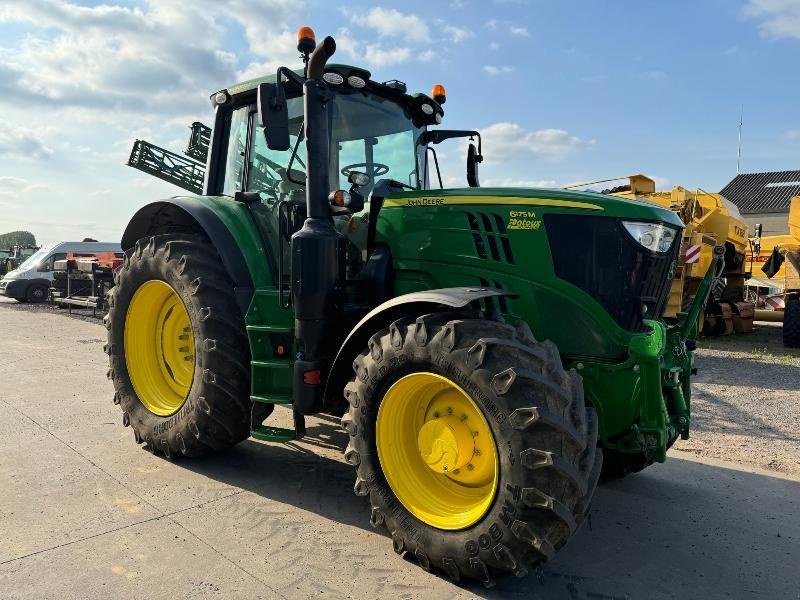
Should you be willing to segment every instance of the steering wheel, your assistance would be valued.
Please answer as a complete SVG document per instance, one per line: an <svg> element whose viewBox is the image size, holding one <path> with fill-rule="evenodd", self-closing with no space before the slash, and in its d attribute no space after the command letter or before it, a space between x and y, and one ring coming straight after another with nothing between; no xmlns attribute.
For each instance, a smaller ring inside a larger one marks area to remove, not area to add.
<svg viewBox="0 0 800 600"><path fill-rule="evenodd" d="M387 174L391 167L381 163L369 163L363 162L361 163L356 163L345 166L341 170L341 174L346 177L349 177L350 173L355 170L372 168L372 172L371 176L373 180L380 176Z"/></svg>

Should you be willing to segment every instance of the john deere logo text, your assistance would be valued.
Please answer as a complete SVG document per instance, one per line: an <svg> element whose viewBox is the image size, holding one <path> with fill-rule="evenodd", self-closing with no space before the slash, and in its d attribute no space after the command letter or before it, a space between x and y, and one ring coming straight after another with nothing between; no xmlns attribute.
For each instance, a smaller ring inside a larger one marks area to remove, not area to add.
<svg viewBox="0 0 800 600"><path fill-rule="evenodd" d="M407 206L437 206L446 204L444 198L409 198L407 201Z"/></svg>

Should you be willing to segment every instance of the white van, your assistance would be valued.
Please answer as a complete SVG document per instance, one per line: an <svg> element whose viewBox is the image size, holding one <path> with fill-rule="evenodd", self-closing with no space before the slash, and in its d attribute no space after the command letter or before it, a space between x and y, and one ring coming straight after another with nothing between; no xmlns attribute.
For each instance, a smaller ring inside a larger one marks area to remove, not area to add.
<svg viewBox="0 0 800 600"><path fill-rule="evenodd" d="M43 302L47 300L53 277L53 267L55 261L66 259L68 253L117 252L122 252L120 244L107 242L57 242L41 248L27 259L17 268L7 273L0 281L0 295L4 295L22 302Z"/></svg>

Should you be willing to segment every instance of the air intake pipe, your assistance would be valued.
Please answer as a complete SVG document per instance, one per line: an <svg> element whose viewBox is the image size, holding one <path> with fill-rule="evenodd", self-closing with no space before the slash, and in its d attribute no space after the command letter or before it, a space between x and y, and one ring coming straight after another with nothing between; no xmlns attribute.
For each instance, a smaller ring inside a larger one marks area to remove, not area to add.
<svg viewBox="0 0 800 600"><path fill-rule="evenodd" d="M307 173L306 192L307 217L302 228L291 237L291 253L292 301L295 313L295 333L298 351L294 365L293 400L294 409L302 415L321 411L324 389L330 362L337 349L336 341L341 338L339 329L343 320L345 276L345 238L334 229L328 197L328 178L330 142L328 128L328 108L332 95L322 78L326 62L335 51L335 43L332 37L328 37L311 53L304 87L305 131L307 159Z"/></svg>

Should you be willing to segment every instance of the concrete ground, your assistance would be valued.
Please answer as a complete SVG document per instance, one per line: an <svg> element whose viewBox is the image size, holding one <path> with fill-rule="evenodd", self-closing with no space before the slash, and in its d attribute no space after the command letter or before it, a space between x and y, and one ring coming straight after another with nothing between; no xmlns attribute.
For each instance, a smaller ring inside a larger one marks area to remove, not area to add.
<svg viewBox="0 0 800 600"><path fill-rule="evenodd" d="M441 598L612 599L631 598L798 598L800 587L800 479L673 450L670 460L626 479L600 485L590 519L554 561L521 580L506 578L490 591L477 586L458 587L393 554L390 540L370 527L366 502L352 494L353 473L340 457L346 436L328 419L312 420L304 443L277 445L248 440L230 451L207 459L171 462L147 453L134 443L131 431L123 427L106 374L103 326L47 310L32 312L0 301L0 598L37 598Z"/></svg>

